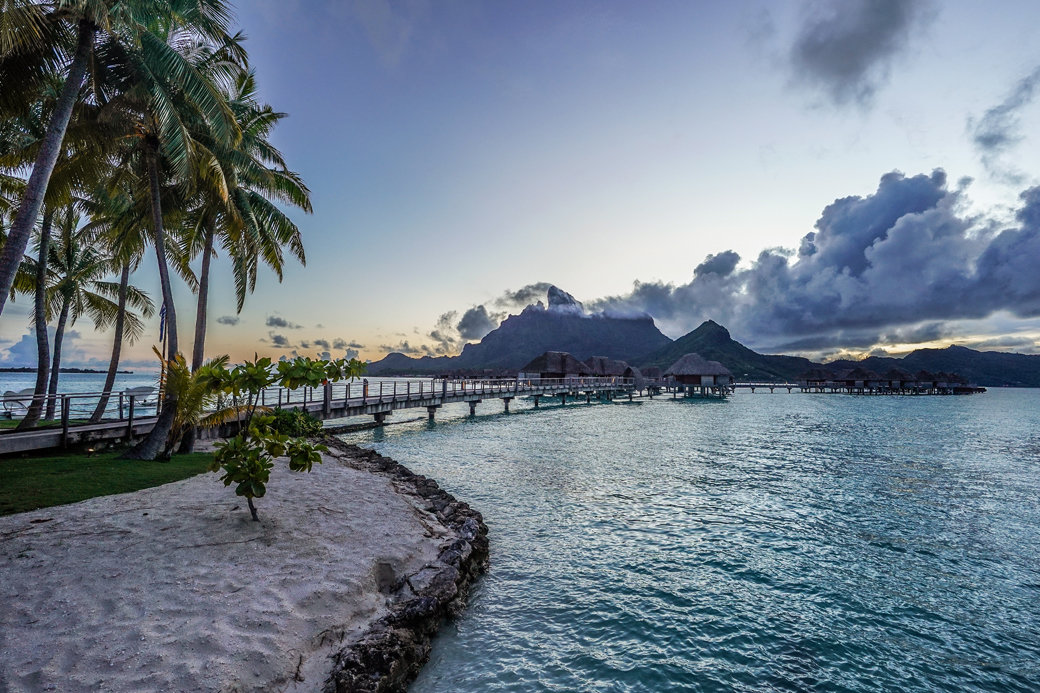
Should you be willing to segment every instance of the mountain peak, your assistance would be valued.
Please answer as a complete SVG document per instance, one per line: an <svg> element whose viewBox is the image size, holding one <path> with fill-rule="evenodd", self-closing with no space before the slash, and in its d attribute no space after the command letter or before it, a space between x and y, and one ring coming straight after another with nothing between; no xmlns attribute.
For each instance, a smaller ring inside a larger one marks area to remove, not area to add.
<svg viewBox="0 0 1040 693"><path fill-rule="evenodd" d="M730 341L732 339L730 334L726 328L710 319L705 321L693 331L690 335L702 340L710 340L716 343Z"/></svg>
<svg viewBox="0 0 1040 693"><path fill-rule="evenodd" d="M550 286L548 290L548 298L549 310L553 310L559 312L575 313L580 314L584 313L584 309L581 303L575 299L572 295L567 292L562 290L555 286Z"/></svg>

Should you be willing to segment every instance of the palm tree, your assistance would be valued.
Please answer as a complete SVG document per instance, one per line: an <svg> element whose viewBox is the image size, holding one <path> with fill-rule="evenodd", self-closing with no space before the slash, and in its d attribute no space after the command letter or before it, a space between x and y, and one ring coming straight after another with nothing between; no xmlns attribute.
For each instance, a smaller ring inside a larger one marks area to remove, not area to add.
<svg viewBox="0 0 1040 693"><path fill-rule="evenodd" d="M135 333L143 332L143 325L134 313L124 310L111 298L121 293L121 285L103 279L116 269L117 264L101 245L93 243L94 238L90 231L78 228L81 218L74 208L68 207L56 213L58 233L50 250L48 261L52 282L48 290L48 314L58 315L55 333L46 411L46 419L54 416L63 340L66 327L75 323L82 315L93 318L95 329L103 329L121 317ZM125 300L131 307L150 314L153 308L151 301L142 291L127 292Z"/></svg>
<svg viewBox="0 0 1040 693"><path fill-rule="evenodd" d="M168 247L163 211L163 193L170 188L163 183L173 182L182 191L191 188L199 174L197 146L192 133L205 128L215 140L236 144L242 135L218 86L229 81L245 59L236 38L229 37L216 48L187 32L173 20L152 22L139 36L140 42L130 50L120 44L112 44L108 53L119 67L110 74L118 96L102 107L99 118L120 122L126 130L126 139L133 145L127 152L128 170L144 172L141 178L147 185L152 235L166 315L169 353L174 356L179 350L176 313L169 270ZM146 439L126 454L129 458L154 459L163 452L176 409L176 390L164 392L164 402L155 426ZM228 56L228 60L214 61L213 56L218 53Z"/></svg>
<svg viewBox="0 0 1040 693"><path fill-rule="evenodd" d="M257 102L255 73L243 71L236 80L229 103L242 133L241 143L233 147L211 137L201 136L199 144L210 164L204 168L210 174L204 181L210 184L201 189L196 206L185 216L182 257L189 258L201 253L202 261L198 281L198 296L192 366L194 371L202 365L207 327L210 265L217 237L232 259L238 311L242 309L246 293L255 289L258 263L262 261L274 270L280 282L284 263L282 247L286 247L304 265L306 260L299 229L271 200L294 205L308 213L312 211L308 189L297 174L287 169L283 156L268 140L271 130L285 115Z"/></svg>
<svg viewBox="0 0 1040 693"><path fill-rule="evenodd" d="M0 115L6 116L32 102L33 89L50 74L64 74L63 86L47 127L13 223L0 253L0 310L1 314L32 231L41 211L51 175L60 154L67 127L89 68L105 67L105 60L97 60L96 47L99 35L110 43L121 42L161 61L151 66L165 70L167 78L188 88L188 97L205 109L215 122L227 118L217 117L223 109L220 100L206 95L210 90L197 80L182 81L190 68L186 56L175 50L153 31L158 23L219 44L227 39L230 10L227 0L8 0L0 5ZM93 94L103 93L95 88Z"/></svg>

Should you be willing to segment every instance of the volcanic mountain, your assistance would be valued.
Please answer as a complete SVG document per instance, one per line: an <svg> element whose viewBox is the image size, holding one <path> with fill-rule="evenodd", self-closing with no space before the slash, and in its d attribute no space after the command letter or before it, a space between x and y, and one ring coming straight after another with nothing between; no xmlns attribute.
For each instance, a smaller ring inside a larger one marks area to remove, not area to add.
<svg viewBox="0 0 1040 693"><path fill-rule="evenodd" d="M453 357L424 357L417 360L395 352L369 366L368 372L373 375L442 373L448 371L517 370L545 351L566 351L581 359L596 355L633 362L671 343L670 339L659 331L650 316L624 317L586 313L582 305L569 294L555 287L550 287L548 294L548 307L538 304L526 307L520 314L510 316L478 343L467 344L460 355Z"/></svg>

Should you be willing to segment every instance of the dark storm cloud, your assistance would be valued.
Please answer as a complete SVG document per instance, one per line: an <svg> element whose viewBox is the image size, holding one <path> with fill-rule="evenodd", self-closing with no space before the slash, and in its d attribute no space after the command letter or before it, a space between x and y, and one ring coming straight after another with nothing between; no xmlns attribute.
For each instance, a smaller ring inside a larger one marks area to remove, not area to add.
<svg viewBox="0 0 1040 693"><path fill-rule="evenodd" d="M1020 117L1020 112L1033 101L1040 86L1040 67L1036 67L1029 75L1018 82L1003 102L987 110L978 121L969 118L968 129L983 164L991 175L1015 183L1019 182L1024 178L1021 173L1009 168L1002 160L1002 156L1024 139Z"/></svg>
<svg viewBox="0 0 1040 693"><path fill-rule="evenodd" d="M266 322L266 326L271 327L287 329L298 329L302 326L293 323L279 316L272 315L267 317Z"/></svg>
<svg viewBox="0 0 1040 693"><path fill-rule="evenodd" d="M455 327L464 340L478 340L482 338L498 326L498 321L492 318L488 313L484 305L480 305L466 311Z"/></svg>
<svg viewBox="0 0 1040 693"><path fill-rule="evenodd" d="M514 291L510 290L505 291L502 295L492 301L493 305L500 308L522 308L541 300L545 298L548 291L552 284L545 282L536 282L538 283L529 284Z"/></svg>
<svg viewBox="0 0 1040 693"><path fill-rule="evenodd" d="M240 318L236 316L221 316L217 318L217 323L219 324L232 326L236 325L240 322Z"/></svg>
<svg viewBox="0 0 1040 693"><path fill-rule="evenodd" d="M801 239L799 250L766 249L745 268L737 268L732 250L707 257L688 284L636 283L631 293L594 302L594 309L650 313L669 334L683 334L709 317L729 327L738 339L787 351L928 341L948 335L947 321L983 318L1002 310L1021 318L1040 316L1040 273L1035 270L1036 257L1040 257L1040 187L1023 191L1016 227L1000 229L991 221L970 217L961 211L963 190L948 188L945 172L936 169L932 174L907 177L897 171L883 176L874 194L841 198L826 207L811 232Z"/></svg>
<svg viewBox="0 0 1040 693"><path fill-rule="evenodd" d="M816 0L806 4L804 22L790 51L790 62L794 80L819 89L835 104L841 106L850 104L869 105L874 95L887 79L893 59L907 48L915 33L932 14L931 3L923 0Z"/></svg>

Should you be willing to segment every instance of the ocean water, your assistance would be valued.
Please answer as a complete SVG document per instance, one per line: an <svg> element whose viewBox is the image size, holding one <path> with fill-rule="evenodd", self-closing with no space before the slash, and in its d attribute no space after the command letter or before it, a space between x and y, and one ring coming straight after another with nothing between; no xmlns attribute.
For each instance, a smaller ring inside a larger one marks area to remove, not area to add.
<svg viewBox="0 0 1040 693"><path fill-rule="evenodd" d="M658 399L634 403L554 405L535 410L519 399L505 416L497 399L483 402L472 420L465 406L444 408L435 424L415 422L343 437L391 456L480 509L490 529L492 565L472 595L469 609L438 636L430 662L411 689L416 693L470 691L1040 691L1040 390L993 390L971 397L864 397L837 395L739 393L725 402Z"/></svg>

